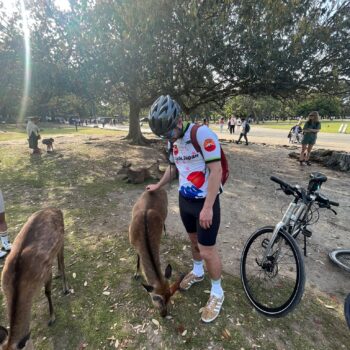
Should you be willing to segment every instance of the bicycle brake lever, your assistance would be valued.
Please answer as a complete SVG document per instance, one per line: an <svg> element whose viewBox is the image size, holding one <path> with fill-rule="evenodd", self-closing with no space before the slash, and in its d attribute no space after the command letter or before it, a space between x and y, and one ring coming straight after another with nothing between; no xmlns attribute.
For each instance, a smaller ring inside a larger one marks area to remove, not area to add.
<svg viewBox="0 0 350 350"><path fill-rule="evenodd" d="M327 209L331 210L336 216L337 214L337 213L334 209L330 208Z"/></svg>

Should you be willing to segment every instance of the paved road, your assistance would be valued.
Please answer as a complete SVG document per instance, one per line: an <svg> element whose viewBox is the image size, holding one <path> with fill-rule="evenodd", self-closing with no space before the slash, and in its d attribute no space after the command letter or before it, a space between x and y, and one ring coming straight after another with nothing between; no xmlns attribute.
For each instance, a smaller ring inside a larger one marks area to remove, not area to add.
<svg viewBox="0 0 350 350"><path fill-rule="evenodd" d="M262 143L278 145L290 145L288 137L288 130L275 129L271 129L263 127L256 127L252 124L251 131L248 135L249 142ZM350 152L350 134L326 133L319 132L316 147L321 148ZM215 125L213 129L221 139L234 140L238 140L239 134L230 135L226 129L223 133L219 133L219 127ZM126 130L130 129L128 125L119 125L111 127L106 125L106 129ZM151 130L146 126L142 126L142 133L151 133Z"/></svg>

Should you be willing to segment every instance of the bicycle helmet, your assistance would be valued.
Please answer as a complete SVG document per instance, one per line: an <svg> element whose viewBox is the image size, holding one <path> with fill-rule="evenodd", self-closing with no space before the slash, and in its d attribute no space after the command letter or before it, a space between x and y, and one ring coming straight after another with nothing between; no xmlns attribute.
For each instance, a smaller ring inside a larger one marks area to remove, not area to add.
<svg viewBox="0 0 350 350"><path fill-rule="evenodd" d="M170 131L174 129L177 125L180 115L181 109L177 102L168 95L164 96L162 95L154 102L150 110L149 117L149 125L153 133L161 137L164 137Z"/></svg>

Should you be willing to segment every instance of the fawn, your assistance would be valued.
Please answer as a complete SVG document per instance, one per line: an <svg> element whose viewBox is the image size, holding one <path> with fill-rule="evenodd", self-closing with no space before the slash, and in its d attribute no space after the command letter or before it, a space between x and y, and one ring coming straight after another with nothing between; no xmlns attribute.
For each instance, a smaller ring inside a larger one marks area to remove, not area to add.
<svg viewBox="0 0 350 350"><path fill-rule="evenodd" d="M162 275L161 270L159 253L160 251L160 242L167 213L167 195L165 189L159 189L155 191L145 191L136 202L132 211L132 218L129 230L129 238L130 242L137 251L137 270L134 278L139 278L140 264L147 283L142 285L150 293L154 306L158 309L162 317L167 316L167 305L171 297L178 289L183 275L173 284L169 285L172 269L170 264L166 267L164 276Z"/></svg>
<svg viewBox="0 0 350 350"><path fill-rule="evenodd" d="M0 327L0 350L33 349L33 344L30 338L30 328L31 310L33 298L43 284L45 287L45 294L48 300L49 305L50 319L48 324L52 325L55 319L51 296L52 274L52 266L56 255L58 260L58 266L63 282L63 290L66 295L69 291L65 275L64 260L64 226L63 215L60 210L53 208L47 208L34 213L27 221L13 243L12 250L6 259L2 274L2 288L6 298L8 317L10 325L9 333L4 327Z"/></svg>

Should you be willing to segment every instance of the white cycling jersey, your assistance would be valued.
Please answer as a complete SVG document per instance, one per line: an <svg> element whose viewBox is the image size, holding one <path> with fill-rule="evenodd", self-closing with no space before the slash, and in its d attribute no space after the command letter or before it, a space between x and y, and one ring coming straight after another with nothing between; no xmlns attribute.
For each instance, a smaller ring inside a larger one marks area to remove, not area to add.
<svg viewBox="0 0 350 350"><path fill-rule="evenodd" d="M198 152L196 150L192 144L190 135L193 124L188 124L185 129L184 136L174 142L172 150L169 159L171 163L176 165L179 173L179 191L182 196L186 198L206 198L208 187L208 181L209 171L206 165L208 163L221 160L221 150L217 135L210 129L204 125L197 129L196 137L199 145L201 148L203 156Z"/></svg>

